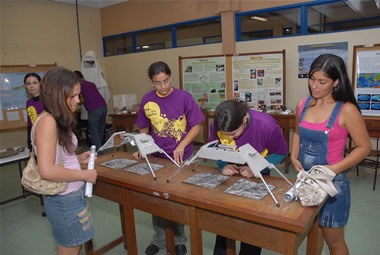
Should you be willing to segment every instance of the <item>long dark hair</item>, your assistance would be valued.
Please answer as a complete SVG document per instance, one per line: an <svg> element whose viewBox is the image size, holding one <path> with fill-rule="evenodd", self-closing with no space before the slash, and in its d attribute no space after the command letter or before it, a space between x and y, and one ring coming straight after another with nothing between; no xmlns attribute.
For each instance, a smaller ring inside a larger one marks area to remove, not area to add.
<svg viewBox="0 0 380 255"><path fill-rule="evenodd" d="M67 104L67 98L71 97L75 85L80 83L78 76L73 72L63 67L54 67L47 72L43 79L41 84L40 99L44 105L46 111L50 113L54 118L57 124L57 128L59 144L65 147L68 152L74 152L75 148L72 139L72 131L75 127L77 123L76 117Z"/></svg>
<svg viewBox="0 0 380 255"><path fill-rule="evenodd" d="M24 84L26 84L26 82L27 78L32 77L38 78L36 79L40 82L41 82L41 78L40 75L36 74L38 73L30 72L32 73L27 73L24 77Z"/></svg>
<svg viewBox="0 0 380 255"><path fill-rule="evenodd" d="M344 61L338 56L331 54L322 54L313 61L310 68L309 75L309 79L317 71L323 71L327 76L334 81L339 80L338 86L334 87L332 94L332 97L335 101L350 102L354 104L360 112L360 109L358 105L353 92L352 85L349 79ZM309 88L310 95L312 95L310 87Z"/></svg>
<svg viewBox="0 0 380 255"><path fill-rule="evenodd" d="M229 132L233 131L237 129L242 125L244 117L246 116L248 109L247 104L243 101L228 100L219 104L216 108L214 114L214 126L217 131Z"/></svg>

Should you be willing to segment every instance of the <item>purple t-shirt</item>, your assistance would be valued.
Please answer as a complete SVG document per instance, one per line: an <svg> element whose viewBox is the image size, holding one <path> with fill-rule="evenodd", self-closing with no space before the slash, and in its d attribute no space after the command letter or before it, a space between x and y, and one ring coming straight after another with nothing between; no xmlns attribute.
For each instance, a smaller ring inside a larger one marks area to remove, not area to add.
<svg viewBox="0 0 380 255"><path fill-rule="evenodd" d="M81 93L83 97L85 109L89 112L91 112L97 109L106 105L106 102L98 90L95 84L91 82L85 80L81 80Z"/></svg>
<svg viewBox="0 0 380 255"><path fill-rule="evenodd" d="M248 143L253 147L260 153L264 152L266 148L268 151L268 155L272 154L272 153L285 155L288 151L288 147L282 133L281 129L274 118L268 114L250 109L248 112L249 114L249 120L248 124L243 132L239 138L235 139L230 138L216 131L213 122L210 126L210 141L219 140L222 144L235 146L239 147L243 145Z"/></svg>
<svg viewBox="0 0 380 255"><path fill-rule="evenodd" d="M144 128L151 127L150 135L151 135L157 145L172 157L176 147L185 137L191 128L197 125L205 120L205 117L197 104L192 97L190 93L173 87L173 92L165 97L159 97L155 90L147 93L142 99L137 117L136 124L139 128ZM185 148L184 159L189 158L193 152L193 143L191 143ZM166 157L162 154L157 154L157 156Z"/></svg>
<svg viewBox="0 0 380 255"><path fill-rule="evenodd" d="M39 96L35 97L33 97L27 100L26 104L26 108L28 117L28 127L31 127L38 116L44 109L43 105L39 98Z"/></svg>

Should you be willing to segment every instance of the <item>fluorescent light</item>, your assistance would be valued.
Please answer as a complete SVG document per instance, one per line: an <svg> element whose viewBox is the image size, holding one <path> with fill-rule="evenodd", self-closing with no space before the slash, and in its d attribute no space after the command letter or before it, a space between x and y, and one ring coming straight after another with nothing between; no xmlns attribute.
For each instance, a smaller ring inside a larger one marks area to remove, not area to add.
<svg viewBox="0 0 380 255"><path fill-rule="evenodd" d="M143 49L149 48L149 46L147 45L142 46Z"/></svg>
<svg viewBox="0 0 380 255"><path fill-rule="evenodd" d="M259 16L252 16L249 18L256 20L264 22L269 21L267 19Z"/></svg>

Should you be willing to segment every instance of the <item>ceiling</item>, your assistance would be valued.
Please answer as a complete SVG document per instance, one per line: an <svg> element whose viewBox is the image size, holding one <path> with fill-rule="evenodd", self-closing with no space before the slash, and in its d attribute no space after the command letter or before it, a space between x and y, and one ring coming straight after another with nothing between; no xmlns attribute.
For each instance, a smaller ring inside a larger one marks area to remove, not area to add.
<svg viewBox="0 0 380 255"><path fill-rule="evenodd" d="M77 0L79 6L83 6L97 8L101 8L124 2L126 2L129 0ZM76 0L49 0L51 1L63 3L67 4L71 4L75 5L76 4Z"/></svg>

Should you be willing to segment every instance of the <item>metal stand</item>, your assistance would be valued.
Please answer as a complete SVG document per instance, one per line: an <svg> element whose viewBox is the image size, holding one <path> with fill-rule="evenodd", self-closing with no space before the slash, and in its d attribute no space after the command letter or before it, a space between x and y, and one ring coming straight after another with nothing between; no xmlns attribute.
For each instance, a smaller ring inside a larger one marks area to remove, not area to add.
<svg viewBox="0 0 380 255"><path fill-rule="evenodd" d="M129 133L124 132L126 131L122 131L113 134L107 141L104 145L99 148L98 151L102 151L109 148L115 147L112 156L120 146L129 143L133 146L137 146L140 153L141 157L145 159L154 179L157 180L157 177L155 175L147 156L153 153L162 153L174 163L177 167L181 168L181 166L176 162L163 150L156 144L151 136L143 133L139 134ZM114 140L115 136L119 136L121 140L120 143L115 145Z"/></svg>
<svg viewBox="0 0 380 255"><path fill-rule="evenodd" d="M256 178L260 178L264 184L275 203L277 207L280 207L280 204L275 197L260 172L266 168L275 169L280 175L284 179L288 182L290 186L294 186L274 165L270 163L248 143L238 148L237 151L235 147L223 146L217 146L218 141L213 141L201 147L199 151L189 160L188 160L171 176L167 179L167 183L178 174L184 167L189 165L197 159L200 158L205 159L218 160L222 159L227 162L239 164L247 164L252 172ZM193 170L199 165L199 160L193 169Z"/></svg>

